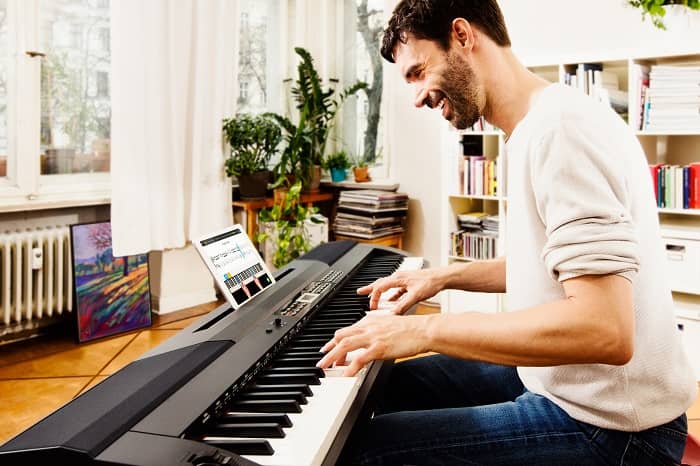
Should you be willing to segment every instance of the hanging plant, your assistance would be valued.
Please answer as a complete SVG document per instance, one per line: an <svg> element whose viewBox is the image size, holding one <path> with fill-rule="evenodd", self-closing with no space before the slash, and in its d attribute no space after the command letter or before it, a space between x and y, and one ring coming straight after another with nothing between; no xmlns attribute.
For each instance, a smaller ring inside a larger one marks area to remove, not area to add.
<svg viewBox="0 0 700 466"><path fill-rule="evenodd" d="M666 10L663 6L674 5L681 5L693 10L700 10L700 0L628 0L628 4L642 10L642 18L645 19L647 15L650 17L652 22L657 28L665 30L666 26L663 21L663 20L666 15Z"/></svg>

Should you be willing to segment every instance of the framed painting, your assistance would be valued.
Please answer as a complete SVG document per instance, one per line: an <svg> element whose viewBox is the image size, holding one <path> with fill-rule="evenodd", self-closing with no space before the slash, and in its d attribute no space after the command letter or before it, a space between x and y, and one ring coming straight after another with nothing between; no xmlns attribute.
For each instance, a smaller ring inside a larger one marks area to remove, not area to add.
<svg viewBox="0 0 700 466"><path fill-rule="evenodd" d="M148 260L148 254L117 257L112 256L112 245L111 224L107 222L92 223L71 225L71 245L74 298L77 321L78 340L82 342L150 326L152 322Z"/></svg>

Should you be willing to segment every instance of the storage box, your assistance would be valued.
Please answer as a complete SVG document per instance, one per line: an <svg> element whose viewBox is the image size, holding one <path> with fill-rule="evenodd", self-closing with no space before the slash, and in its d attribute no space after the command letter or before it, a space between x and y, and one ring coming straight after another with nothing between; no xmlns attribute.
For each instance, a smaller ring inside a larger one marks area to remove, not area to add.
<svg viewBox="0 0 700 466"><path fill-rule="evenodd" d="M324 243L328 242L328 219L320 214L315 214L314 218L323 223L316 223L310 220L306 220L305 225L309 241L312 248ZM273 238L268 238L259 246L261 254L266 264L270 270L276 270L272 263L273 258L276 246ZM258 224L260 233L268 233L273 237L275 236L274 232L275 226L275 222L262 222Z"/></svg>
<svg viewBox="0 0 700 466"><path fill-rule="evenodd" d="M662 239L664 250L668 280L670 287L672 291L693 294L700 294L700 240L696 238L692 238L681 230L671 229L666 229L662 231Z"/></svg>

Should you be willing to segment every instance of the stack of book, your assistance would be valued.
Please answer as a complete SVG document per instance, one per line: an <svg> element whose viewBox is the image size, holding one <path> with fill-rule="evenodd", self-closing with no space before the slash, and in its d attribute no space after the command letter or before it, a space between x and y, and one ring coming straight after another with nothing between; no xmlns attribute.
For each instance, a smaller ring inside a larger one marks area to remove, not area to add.
<svg viewBox="0 0 700 466"><path fill-rule="evenodd" d="M575 71L564 75L564 82L565 84L578 89L595 99L612 107L622 118L626 120L628 116L628 93L620 89L620 85L618 75L612 72L604 70L602 63L583 63L577 65Z"/></svg>
<svg viewBox="0 0 700 466"><path fill-rule="evenodd" d="M336 215L333 227L334 234L367 239L374 239L403 232L408 208L408 197L405 193L401 193L373 190L341 191L339 198Z"/></svg>
<svg viewBox="0 0 700 466"><path fill-rule="evenodd" d="M654 188L658 208L685 209L700 209L700 163L695 163L687 166L667 165L662 164L650 165L650 171Z"/></svg>
<svg viewBox="0 0 700 466"><path fill-rule="evenodd" d="M643 130L658 132L700 132L700 66L678 66L661 65L652 67L649 76L649 86L646 90L643 111Z"/></svg>
<svg viewBox="0 0 700 466"><path fill-rule="evenodd" d="M479 260L492 259L497 257L498 216L494 215L489 215L483 212L472 212L458 215L459 230L450 234L450 249L449 254L453 256Z"/></svg>
<svg viewBox="0 0 700 466"><path fill-rule="evenodd" d="M461 194L472 196L497 196L499 192L497 180L497 160L487 160L484 156L464 156L463 171L460 175L463 179L463 185L461 190Z"/></svg>

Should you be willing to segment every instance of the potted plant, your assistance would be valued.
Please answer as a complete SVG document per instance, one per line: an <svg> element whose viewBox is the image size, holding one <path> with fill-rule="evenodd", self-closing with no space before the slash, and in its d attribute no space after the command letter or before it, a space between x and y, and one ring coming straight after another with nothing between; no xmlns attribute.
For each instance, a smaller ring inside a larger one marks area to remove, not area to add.
<svg viewBox="0 0 700 466"><path fill-rule="evenodd" d="M677 16L683 16L687 13L688 9L696 10L700 10L700 0L628 0L628 4L641 9L643 20L649 15L655 27L665 30L667 28L664 19L667 14Z"/></svg>
<svg viewBox="0 0 700 466"><path fill-rule="evenodd" d="M314 66L313 59L308 51L298 46L295 50L300 59L297 69L297 77L291 92L299 115L296 123L284 116L276 115L274 117L285 133L286 147L275 170L275 174L278 184L290 183L285 177L292 174L296 180L301 180L305 191L316 191L320 185L321 168L328 140L338 111L345 100L350 96L367 87L366 83L358 82L337 94L335 88L322 88L320 76Z"/></svg>
<svg viewBox="0 0 700 466"><path fill-rule="evenodd" d="M349 159L345 151L341 150L328 156L324 162L324 168L330 171L332 182L341 182L345 180L347 175L346 170L351 167Z"/></svg>
<svg viewBox="0 0 700 466"><path fill-rule="evenodd" d="M353 167L353 171L354 177L356 182L365 182L370 181L369 170L367 163L364 158L360 154L356 159Z"/></svg>
<svg viewBox="0 0 700 466"><path fill-rule="evenodd" d="M262 247L263 251L272 251L272 265L276 268L282 267L294 259L309 251L312 247L306 225L308 221L315 223L324 223L314 217L318 210L314 207L305 207L300 201L302 186L301 181L297 181L289 189L283 201L268 209L262 209L259 214L260 233L256 236L256 240ZM271 248L266 245L267 241L271 242Z"/></svg>
<svg viewBox="0 0 700 466"><path fill-rule="evenodd" d="M273 118L265 114L256 116L248 114L239 114L234 118L224 119L223 130L227 142L230 146L231 150L229 158L225 162L225 168L228 176L237 176L242 199L261 199L265 197L270 176L268 164L282 138L281 130Z"/></svg>

